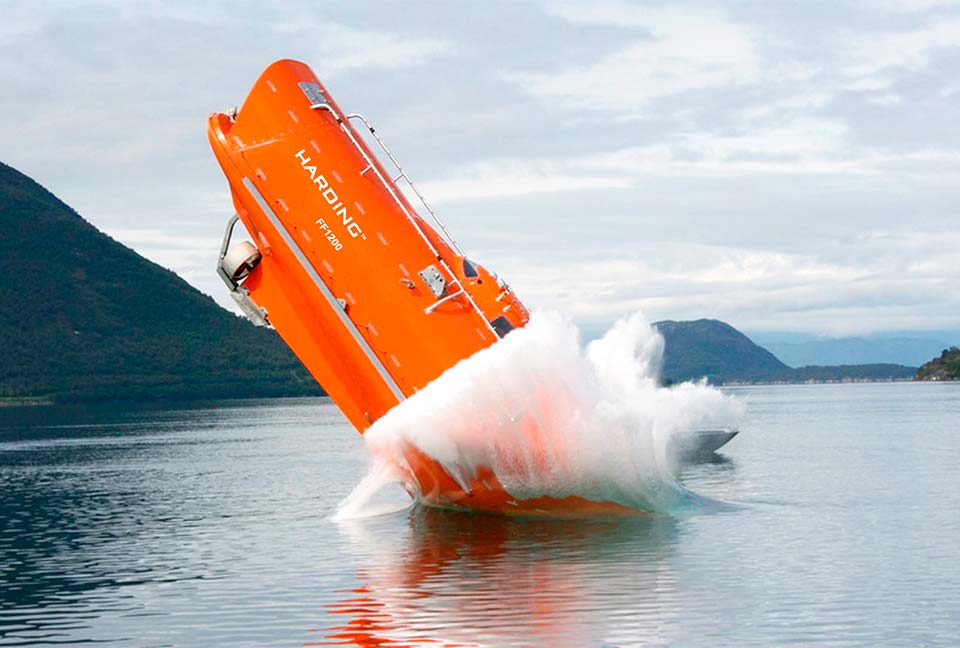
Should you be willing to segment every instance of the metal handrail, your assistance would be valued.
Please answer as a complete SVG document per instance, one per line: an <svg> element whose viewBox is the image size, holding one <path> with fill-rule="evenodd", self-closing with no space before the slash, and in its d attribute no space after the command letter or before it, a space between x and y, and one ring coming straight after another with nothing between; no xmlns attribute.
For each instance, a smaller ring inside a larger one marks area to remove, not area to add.
<svg viewBox="0 0 960 648"><path fill-rule="evenodd" d="M385 178L379 167L359 142L354 134L349 122L344 120L330 103L315 102L308 96L311 109L328 111L337 121L340 127L346 134L354 146L360 153L368 165L360 174L372 169L383 185L427 245L442 267L453 280L457 280L457 276L452 270L426 235L407 207L397 194L396 185ZM463 294L489 330L497 335L496 331L490 323L469 292L460 288ZM464 255L454 241L453 246L462 257ZM395 158L388 152L395 165ZM424 200L425 206L429 207Z"/></svg>
<svg viewBox="0 0 960 648"><path fill-rule="evenodd" d="M432 313L435 309L444 303L453 299L465 293L465 289L461 286L460 289L455 292L440 299L424 309L424 313L428 314Z"/></svg>
<svg viewBox="0 0 960 648"><path fill-rule="evenodd" d="M234 290L237 286L237 282L233 278L228 276L222 266L222 262L228 251L230 243L235 226L239 220L238 214L234 213L228 221L226 227L224 237L223 237L217 265L217 272L229 289Z"/></svg>
<svg viewBox="0 0 960 648"><path fill-rule="evenodd" d="M346 115L346 120L359 119L369 131L382 149L399 172L399 175L392 180L395 182L401 178L405 180L443 233L446 239L451 245L461 256L465 256L462 250L452 234L446 229L445 225L437 214L399 163L397 159L383 141L374 128L362 114L356 113Z"/></svg>

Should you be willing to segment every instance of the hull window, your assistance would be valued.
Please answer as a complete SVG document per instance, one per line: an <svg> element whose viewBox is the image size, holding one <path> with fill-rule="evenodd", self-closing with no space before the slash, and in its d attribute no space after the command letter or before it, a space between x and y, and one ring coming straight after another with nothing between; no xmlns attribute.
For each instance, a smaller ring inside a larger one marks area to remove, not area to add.
<svg viewBox="0 0 960 648"><path fill-rule="evenodd" d="M463 259L463 266L464 276L468 278L474 278L479 276L478 271L474 263L465 257Z"/></svg>
<svg viewBox="0 0 960 648"><path fill-rule="evenodd" d="M500 316L489 322L500 338L503 338L510 332L515 329L514 325L504 316Z"/></svg>

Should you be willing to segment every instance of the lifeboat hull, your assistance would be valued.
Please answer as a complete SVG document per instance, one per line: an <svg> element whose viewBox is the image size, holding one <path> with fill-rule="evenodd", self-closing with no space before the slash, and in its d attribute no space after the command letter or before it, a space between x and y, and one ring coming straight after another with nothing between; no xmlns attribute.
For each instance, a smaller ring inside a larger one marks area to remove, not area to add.
<svg viewBox="0 0 960 648"><path fill-rule="evenodd" d="M273 327L361 435L387 412L460 361L489 346L512 329L526 325L529 314L514 293L491 272L467 260L439 221L427 222L432 213L428 205L415 209L406 194L420 195L385 146L387 165L373 152L381 141L363 117L344 113L306 64L284 59L265 69L239 110L209 116L208 138L229 185L237 217L249 234L255 253L242 263L231 262L230 236L233 223L228 227L218 271L242 309L252 320ZM412 447L406 457L415 496L430 505L503 513L621 512L622 506L573 498L516 501L491 473L480 471L470 484L460 484L438 463Z"/></svg>

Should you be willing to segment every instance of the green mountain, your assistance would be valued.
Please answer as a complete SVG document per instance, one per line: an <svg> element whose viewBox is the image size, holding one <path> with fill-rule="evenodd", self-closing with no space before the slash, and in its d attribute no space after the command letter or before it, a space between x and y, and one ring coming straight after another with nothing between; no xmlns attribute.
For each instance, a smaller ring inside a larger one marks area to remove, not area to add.
<svg viewBox="0 0 960 648"><path fill-rule="evenodd" d="M915 368L895 364L872 364L856 365L789 367L767 350L733 327L720 321L703 319L695 321L662 321L654 324L665 338L665 350L662 376L666 384L705 377L713 384L734 383L865 381L874 380L905 380L913 377Z"/></svg>
<svg viewBox="0 0 960 648"><path fill-rule="evenodd" d="M712 383L774 380L790 368L765 349L755 344L745 335L730 325L717 320L702 319L694 321L663 321L653 324L665 338L663 376L664 382L677 382L705 377Z"/></svg>
<svg viewBox="0 0 960 648"><path fill-rule="evenodd" d="M941 381L939 380L960 380L960 348L952 347L943 351L940 356L929 361L919 368L915 377L919 380Z"/></svg>
<svg viewBox="0 0 960 648"><path fill-rule="evenodd" d="M223 309L172 272L149 261L99 231L47 190L13 168L0 163L0 291L0 338L3 344L0 377L0 397L41 397L61 401L99 399L185 399L319 394L319 387L273 331L258 328Z"/></svg>

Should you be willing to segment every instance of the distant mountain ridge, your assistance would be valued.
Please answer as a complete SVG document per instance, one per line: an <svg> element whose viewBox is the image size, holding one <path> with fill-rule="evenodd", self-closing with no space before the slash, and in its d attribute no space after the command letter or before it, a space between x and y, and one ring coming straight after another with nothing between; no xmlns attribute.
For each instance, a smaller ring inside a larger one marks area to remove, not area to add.
<svg viewBox="0 0 960 648"><path fill-rule="evenodd" d="M786 364L793 367L809 365L843 365L889 363L915 366L919 365L949 346L948 342L935 336L925 337L898 335L879 335L864 337L820 338L792 341L778 340L772 334L767 342L762 334L751 338L774 354Z"/></svg>
<svg viewBox="0 0 960 648"><path fill-rule="evenodd" d="M917 368L889 363L876 363L856 365L790 367L766 349L756 344L747 336L728 324L717 320L703 319L694 321L663 321L653 324L665 338L665 349L662 376L666 384L704 378L713 384L746 383L816 382L886 380L905 380L914 377Z"/></svg>
<svg viewBox="0 0 960 648"><path fill-rule="evenodd" d="M172 272L154 264L96 229L46 189L11 167L0 162L0 266L5 280L0 283L0 339L4 344L0 397L43 397L61 401L97 399L210 398L320 394L319 387L273 331L258 328L223 309Z"/></svg>

